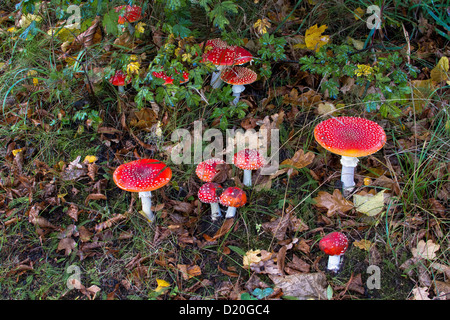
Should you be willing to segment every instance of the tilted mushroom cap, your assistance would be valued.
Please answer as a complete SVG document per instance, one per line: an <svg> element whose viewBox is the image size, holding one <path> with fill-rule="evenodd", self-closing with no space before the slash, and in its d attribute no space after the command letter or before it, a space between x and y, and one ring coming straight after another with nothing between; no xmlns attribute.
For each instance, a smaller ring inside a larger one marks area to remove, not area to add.
<svg viewBox="0 0 450 320"><path fill-rule="evenodd" d="M143 192L152 191L160 188L168 183L172 176L172 170L162 162L154 159L140 159L120 165L113 173L113 179L118 187L124 190L132 192Z"/></svg>
<svg viewBox="0 0 450 320"><path fill-rule="evenodd" d="M245 67L235 66L233 67L228 69L223 72L221 76L221 79L225 82L232 85L246 85L252 83L257 80L257 73L252 70Z"/></svg>
<svg viewBox="0 0 450 320"><path fill-rule="evenodd" d="M240 47L232 46L225 47L218 47L214 48L207 52L202 61L205 62L209 61L215 65L222 66L227 66L240 65L253 60L252 55L246 50Z"/></svg>
<svg viewBox="0 0 450 320"><path fill-rule="evenodd" d="M319 242L319 248L324 252L329 255L340 255L344 253L347 249L348 245L348 240L346 236L342 233L338 232L333 232L323 237Z"/></svg>
<svg viewBox="0 0 450 320"><path fill-rule="evenodd" d="M163 79L165 82L163 85L173 84L173 78L167 75L164 71L159 71L161 72L153 72L152 74L154 77ZM184 81L180 80L180 84L187 82L189 79L189 74L187 71L183 71L182 76L183 76L183 80ZM176 71L174 72L178 73L180 72Z"/></svg>
<svg viewBox="0 0 450 320"><path fill-rule="evenodd" d="M196 173L200 180L207 182L211 182L214 177L218 172L215 168L216 168L217 164L223 164L226 162L221 159L217 158L211 158L199 163L196 169Z"/></svg>
<svg viewBox="0 0 450 320"><path fill-rule="evenodd" d="M198 192L198 197L201 202L206 203L215 203L219 202L219 197L216 193L217 189L221 189L223 187L222 186L216 183L209 182L202 185Z"/></svg>
<svg viewBox="0 0 450 320"><path fill-rule="evenodd" d="M222 205L230 207L240 207L246 204L247 200L247 197L245 192L241 189L237 187L229 187L222 193L219 200Z"/></svg>
<svg viewBox="0 0 450 320"><path fill-rule="evenodd" d="M320 145L330 151L341 156L356 157L366 156L376 152L382 148L386 141L386 134L381 126L374 122L363 118L355 117L338 117L336 118L331 118L320 123L315 127L314 132L315 138Z"/></svg>
<svg viewBox="0 0 450 320"><path fill-rule="evenodd" d="M129 5L123 5L121 6L115 7L115 11L119 13L119 12L124 14L120 15L119 14L118 23L121 24L125 24L123 23L128 22L132 23L141 19L142 19L142 8L136 5L131 6Z"/></svg>
<svg viewBox="0 0 450 320"><path fill-rule="evenodd" d="M263 158L257 150L249 149L245 149L238 152L234 155L234 159L233 161L236 166L241 169L246 170L256 170L264 166L265 162L264 158Z"/></svg>
<svg viewBox="0 0 450 320"><path fill-rule="evenodd" d="M114 75L114 76L110 78L109 82L112 84L116 86L122 86L126 85L125 80L127 76L126 74L121 71L123 70L117 70ZM127 83L131 83L131 79L129 79Z"/></svg>

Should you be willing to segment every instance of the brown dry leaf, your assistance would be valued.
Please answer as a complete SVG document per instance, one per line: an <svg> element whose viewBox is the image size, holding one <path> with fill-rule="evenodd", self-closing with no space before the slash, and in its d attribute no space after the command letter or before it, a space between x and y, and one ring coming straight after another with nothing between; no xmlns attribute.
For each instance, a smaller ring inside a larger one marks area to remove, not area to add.
<svg viewBox="0 0 450 320"><path fill-rule="evenodd" d="M253 263L259 263L261 260L261 250L257 249L259 250L251 250L247 251L245 255L243 257L243 267L245 268L249 266Z"/></svg>
<svg viewBox="0 0 450 320"><path fill-rule="evenodd" d="M440 58L440 59L436 66L431 70L430 75L431 80L436 82L438 83L449 80L449 75L448 70L449 72L449 59L444 56Z"/></svg>
<svg viewBox="0 0 450 320"><path fill-rule="evenodd" d="M436 280L434 282L434 289L436 296L435 300L436 299L443 300L450 300L450 284L449 282L445 282Z"/></svg>
<svg viewBox="0 0 450 320"><path fill-rule="evenodd" d="M272 280L275 285L275 288L280 288L283 292L283 296L291 296L295 297L300 300L316 299L321 300L327 300L327 295L326 290L327 284L326 275L323 273L298 273L296 274L280 276L274 275L269 275L270 279Z"/></svg>
<svg viewBox="0 0 450 320"><path fill-rule="evenodd" d="M75 221L78 221L78 208L75 204L71 204L66 212L66 214L70 217Z"/></svg>
<svg viewBox="0 0 450 320"><path fill-rule="evenodd" d="M81 242L86 242L90 241L93 234L85 227L84 226L80 226L78 229Z"/></svg>
<svg viewBox="0 0 450 320"><path fill-rule="evenodd" d="M85 201L85 205L87 205L90 200L106 200L107 198L104 194L92 193L94 194L90 194L86 197Z"/></svg>
<svg viewBox="0 0 450 320"><path fill-rule="evenodd" d="M72 45L81 45L85 47L88 47L100 42L102 40L101 23L101 17L97 16L93 21L90 27L84 32L80 34L76 37L72 43Z"/></svg>
<svg viewBox="0 0 450 320"><path fill-rule="evenodd" d="M431 300L429 297L428 288L426 287L417 287L412 290L413 296L413 300Z"/></svg>
<svg viewBox="0 0 450 320"><path fill-rule="evenodd" d="M67 166L62 174L62 179L67 181L74 180L75 180L87 174L87 169L85 164L81 162L80 163L81 157L82 156L78 156L76 159L69 163L69 165Z"/></svg>
<svg viewBox="0 0 450 320"><path fill-rule="evenodd" d="M411 251L414 257L421 259L419 258L430 260L431 260L437 257L435 252L439 250L440 246L441 245L435 244L431 239L426 242L422 240L420 240L416 248L412 248Z"/></svg>
<svg viewBox="0 0 450 320"><path fill-rule="evenodd" d="M411 81L412 91L412 100L413 106L416 112L421 113L430 102L432 97L436 91L436 87L434 84L432 79L425 80L415 80Z"/></svg>
<svg viewBox="0 0 450 320"><path fill-rule="evenodd" d="M38 215L41 209L39 205L33 205L28 212L28 218L29 222L42 228L59 229L51 223L46 219Z"/></svg>
<svg viewBox="0 0 450 320"><path fill-rule="evenodd" d="M225 219L225 220L222 225L212 238L208 235L203 233L204 239L210 242L214 241L223 236L230 231L234 223L234 219L230 218L231 219Z"/></svg>
<svg viewBox="0 0 450 320"><path fill-rule="evenodd" d="M353 207L353 203L343 197L342 193L337 189L335 189L332 195L324 191L319 191L317 197L312 199L316 202L315 205L320 208L327 208L327 216L330 217L334 215L335 213L339 212L344 213L351 210Z"/></svg>
<svg viewBox="0 0 450 320"><path fill-rule="evenodd" d="M286 165L294 167L295 168L285 168L288 176L294 176L299 173L298 172L298 171L294 169L300 169L305 167L312 163L315 157L314 153L310 152L304 153L305 152L301 149L297 151L291 159L287 159L282 162L281 165Z"/></svg>
<svg viewBox="0 0 450 320"><path fill-rule="evenodd" d="M121 214L116 214L115 216L107 220L96 225L95 226L94 228L95 232L99 232L110 227L114 224L119 222L122 220L126 219L126 216Z"/></svg>
<svg viewBox="0 0 450 320"><path fill-rule="evenodd" d="M285 271L289 274L293 274L299 272L308 273L310 270L311 266L306 262L294 254L291 261L286 264L286 268Z"/></svg>
<svg viewBox="0 0 450 320"><path fill-rule="evenodd" d="M275 238L280 241L285 239L287 229L290 223L291 211L292 210L286 210L286 211L283 216L280 217L275 220L268 222L262 224L262 228L266 231L272 233Z"/></svg>
<svg viewBox="0 0 450 320"><path fill-rule="evenodd" d="M58 251L64 250L66 252L64 253L67 257L69 255L76 246L76 244L75 240L71 237L69 237L61 239L58 245L57 250Z"/></svg>
<svg viewBox="0 0 450 320"><path fill-rule="evenodd" d="M151 131L152 126L158 122L157 114L155 113L153 109L149 108L144 108L140 110L136 112L135 111L132 118L129 122L129 125L135 127L146 130L147 131Z"/></svg>
<svg viewBox="0 0 450 320"><path fill-rule="evenodd" d="M202 274L201 271L200 267L197 265L191 265L191 266L183 264L178 264L177 267L181 272L184 280L189 280L190 278L199 276Z"/></svg>
<svg viewBox="0 0 450 320"><path fill-rule="evenodd" d="M369 252L370 249L373 243L370 241L365 239L361 239L361 240L353 242L353 245L361 249Z"/></svg>

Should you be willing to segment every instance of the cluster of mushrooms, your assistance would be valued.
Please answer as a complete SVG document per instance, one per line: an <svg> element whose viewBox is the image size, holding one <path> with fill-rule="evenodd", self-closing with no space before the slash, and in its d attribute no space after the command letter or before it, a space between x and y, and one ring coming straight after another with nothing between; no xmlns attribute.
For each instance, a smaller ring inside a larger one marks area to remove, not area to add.
<svg viewBox="0 0 450 320"><path fill-rule="evenodd" d="M314 130L315 140L325 149L340 156L342 165L341 178L344 195L348 195L355 189L354 172L360 157L367 156L376 152L382 148L386 141L386 135L382 127L374 122L361 117L341 116L328 119L319 123ZM224 41L220 39L214 39L206 41L202 62L212 62L216 67L216 71L211 75L211 88L219 88L222 81L233 85L234 105L238 102L241 93L244 89L244 85L256 81L257 77L255 72L239 65L252 61L252 55L244 49L236 46L230 46ZM142 202L142 210L150 222L156 218L151 210L151 192L167 184L172 176L172 170L159 160L151 159L141 159L120 165L113 174L113 178L117 186L125 191L138 192ZM225 215L226 219L235 217L236 209L246 204L247 200L246 194L240 187L229 187L224 190L221 185L212 181L217 172L216 165L226 163L218 158L212 158L199 163L196 169L196 174L204 183L198 191L198 197L200 201L211 205L211 219L214 221L223 216L219 204L228 207ZM348 248L348 239L343 233L334 231L323 237L319 242L319 248L329 256L327 269L335 273L339 271L341 263L341 257ZM265 160L256 150L244 149L234 155L234 165L244 171L243 184L248 187L252 185L251 170L257 170L265 165ZM126 15L122 22L134 22L141 16L141 12L133 5L126 9ZM125 84L126 76L119 70L110 81L122 91ZM154 72L153 76L165 79L164 85L172 84L174 80L163 72ZM190 79L188 72L184 71L182 84ZM218 196L219 189L224 191Z"/></svg>
<svg viewBox="0 0 450 320"><path fill-rule="evenodd" d="M211 77L210 83L211 87L215 89L220 88L223 82L232 85L233 96L235 97L232 103L236 105L239 100L241 93L245 90L245 86L252 83L257 80L257 73L250 69L241 65L253 61L253 57L251 53L242 47L229 45L223 40L217 38L208 40L200 45L203 51L201 62L213 64L216 68ZM142 18L142 11L141 7L135 5L131 6L128 5L115 8L117 12L122 12L118 19L119 26L128 22L128 26ZM108 80L112 85L117 86L120 94L124 94L124 87L131 82L130 78L127 79L127 75L120 70L116 70L115 74ZM163 79L164 81L163 86L167 86L174 83L174 79L168 75L163 71L151 73L153 77ZM185 83L189 81L189 71L182 71L183 78L179 84ZM175 74L180 71L174 70Z"/></svg>

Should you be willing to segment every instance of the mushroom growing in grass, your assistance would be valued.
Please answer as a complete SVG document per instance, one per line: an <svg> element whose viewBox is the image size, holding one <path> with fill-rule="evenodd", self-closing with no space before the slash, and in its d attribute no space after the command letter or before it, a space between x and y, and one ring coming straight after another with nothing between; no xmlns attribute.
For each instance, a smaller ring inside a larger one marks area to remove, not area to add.
<svg viewBox="0 0 450 320"><path fill-rule="evenodd" d="M198 164L196 168L196 174L199 178L201 180L205 182L211 182L214 177L218 172L215 167L219 164L223 164L226 162L221 159L217 158L210 158Z"/></svg>
<svg viewBox="0 0 450 320"><path fill-rule="evenodd" d="M331 118L320 123L315 127L314 132L315 138L320 145L329 151L342 156L341 157L342 170L341 179L343 186L344 194L347 194L353 190L355 185L354 176L354 172L358 162L358 157L366 156L374 153L381 149L386 141L386 135L382 127L373 121L358 117L338 117L336 118Z"/></svg>
<svg viewBox="0 0 450 320"><path fill-rule="evenodd" d="M209 182L204 184L199 188L198 195L199 200L203 203L206 203L211 205L211 217L212 221L215 221L222 216L219 204L219 197L217 194L217 190L222 188L222 186L216 183Z"/></svg>
<svg viewBox="0 0 450 320"><path fill-rule="evenodd" d="M165 81L163 84L164 86L168 85L173 84L174 79L166 74L164 71L159 71L161 72L153 72L152 75L157 78L163 79ZM180 80L180 84L186 83L189 79L189 73L186 71L182 72L183 80ZM178 71L174 71L177 73L178 73Z"/></svg>
<svg viewBox="0 0 450 320"><path fill-rule="evenodd" d="M172 176L172 172L170 168L166 166L163 162L153 159L140 159L120 165L113 173L113 179L117 186L122 189L131 192L138 192L142 203L142 210L151 223L155 217L151 209L151 192L160 188L167 184L170 180Z"/></svg>
<svg viewBox="0 0 450 320"><path fill-rule="evenodd" d="M124 86L128 83L130 83L132 78L128 79L128 82L125 81L127 76L122 70L117 70L114 75L114 76L110 78L109 82L113 85L118 87L118 90L120 94L124 94L125 92Z"/></svg>
<svg viewBox="0 0 450 320"><path fill-rule="evenodd" d="M235 46L225 46L227 47L218 46L207 52L207 53L203 58L202 62L210 62L216 66L216 71L212 75L210 83L212 87L216 89L220 87L222 83L222 81L220 77L223 69L228 66L228 67L232 66L239 65L252 61L253 59L252 55L248 51L243 48Z"/></svg>
<svg viewBox="0 0 450 320"><path fill-rule="evenodd" d="M245 192L241 189L237 187L229 187L222 193L219 199L220 204L228 207L225 217L226 219L235 217L236 212L237 208L245 205L247 201L247 197Z"/></svg>
<svg viewBox="0 0 450 320"><path fill-rule="evenodd" d="M128 30L131 36L132 35L134 34L134 28L133 23L142 19L142 9L140 6L134 5L123 5L114 8L117 13L119 13L118 24L122 25L128 22Z"/></svg>
<svg viewBox="0 0 450 320"><path fill-rule="evenodd" d="M340 268L341 256L344 254L348 247L348 240L346 236L342 233L338 232L332 232L322 238L319 242L319 247L325 254L329 255L327 267L328 270L334 272L338 272Z"/></svg>
<svg viewBox="0 0 450 320"><path fill-rule="evenodd" d="M236 96L232 103L235 105L238 103L240 96L241 92L245 91L245 86L252 83L257 80L257 73L250 69L245 67L236 66L225 70L224 71L221 76L221 80L224 82L232 85L233 96Z"/></svg>
<svg viewBox="0 0 450 320"><path fill-rule="evenodd" d="M244 170L243 183L246 186L252 186L251 171L253 170L257 170L264 166L265 162L263 157L257 150L249 149L243 149L235 154L233 162L239 168Z"/></svg>

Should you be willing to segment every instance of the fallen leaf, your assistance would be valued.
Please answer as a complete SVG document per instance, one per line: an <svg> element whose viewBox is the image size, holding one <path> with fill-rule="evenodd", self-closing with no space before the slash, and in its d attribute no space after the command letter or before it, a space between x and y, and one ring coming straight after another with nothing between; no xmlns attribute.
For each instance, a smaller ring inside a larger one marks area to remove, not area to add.
<svg viewBox="0 0 450 320"><path fill-rule="evenodd" d="M449 59L443 55L435 67L431 70L430 75L431 80L436 82L438 83L449 80L448 74L449 68Z"/></svg>
<svg viewBox="0 0 450 320"><path fill-rule="evenodd" d="M65 238L61 239L58 245L57 250L58 251L64 250L65 252L63 253L67 256L69 255L76 246L76 243L74 239L70 237Z"/></svg>
<svg viewBox="0 0 450 320"><path fill-rule="evenodd" d="M373 243L370 241L365 239L361 239L361 240L353 242L353 245L361 249L362 250L369 251Z"/></svg>
<svg viewBox="0 0 450 320"><path fill-rule="evenodd" d="M154 290L154 291L159 293L160 292L161 292L166 288L170 286L170 285L167 281L160 279L156 279L157 284L157 288L155 289Z"/></svg>
<svg viewBox="0 0 450 320"><path fill-rule="evenodd" d="M384 194L385 190L382 190L375 195L369 194L363 195L355 194L353 197L353 201L355 210L368 216L374 216L380 213L384 210Z"/></svg>
<svg viewBox="0 0 450 320"><path fill-rule="evenodd" d="M317 197L313 198L315 202L315 206L322 208L327 208L327 216L330 217L334 215L335 213L339 212L344 213L352 209L353 205L351 201L345 199L342 194L338 189L335 189L332 195L324 191L319 191Z"/></svg>
<svg viewBox="0 0 450 320"><path fill-rule="evenodd" d="M297 273L299 274L285 275L286 276L269 275L270 279L274 282L275 288L280 288L283 292L283 296L289 296L294 297L300 300L314 299L325 300L327 299L326 289L327 285L326 277L324 273Z"/></svg>
<svg viewBox="0 0 450 320"><path fill-rule="evenodd" d="M329 42L330 38L328 35L322 35L322 34L327 28L326 24L319 27L318 28L316 23L315 25L308 28L306 32L305 33L305 43L307 48L314 51L318 52L321 47Z"/></svg>
<svg viewBox="0 0 450 320"><path fill-rule="evenodd" d="M246 267L250 266L250 264L255 263L259 263L261 260L261 250L250 250L246 252L246 253L243 257L243 266Z"/></svg>
<svg viewBox="0 0 450 320"><path fill-rule="evenodd" d="M234 219L225 219L224 223L222 225L212 238L206 234L203 235L206 240L211 242L214 241L223 236L231 229L234 223Z"/></svg>
<svg viewBox="0 0 450 320"><path fill-rule="evenodd" d="M428 288L426 287L416 287L418 288L414 288L412 291L414 298L413 300L431 300L429 297Z"/></svg>
<svg viewBox="0 0 450 320"><path fill-rule="evenodd" d="M191 266L183 264L178 264L177 267L181 272L184 280L187 280L193 277L196 277L201 275L201 270L199 266L197 265L193 265Z"/></svg>
<svg viewBox="0 0 450 320"><path fill-rule="evenodd" d="M435 244L431 239L426 242L422 240L420 240L416 248L412 248L411 251L414 257L417 258L421 258L429 260L436 258L436 254L435 252L439 250L440 246L441 245Z"/></svg>
<svg viewBox="0 0 450 320"><path fill-rule="evenodd" d="M298 171L294 169L300 169L305 167L312 163L315 157L314 153L310 152L304 153L303 149L301 149L297 151L291 159L287 159L282 162L281 165L287 165L295 168L286 168L286 172L288 176L293 176L299 173L298 172Z"/></svg>

